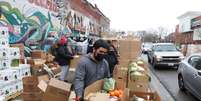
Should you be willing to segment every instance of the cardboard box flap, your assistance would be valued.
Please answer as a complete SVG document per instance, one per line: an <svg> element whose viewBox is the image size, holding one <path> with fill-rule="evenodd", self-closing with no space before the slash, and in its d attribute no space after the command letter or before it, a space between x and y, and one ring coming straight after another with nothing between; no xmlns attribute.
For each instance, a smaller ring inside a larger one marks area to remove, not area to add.
<svg viewBox="0 0 201 101"><path fill-rule="evenodd" d="M53 78L52 77L49 83L49 87L50 86L61 89L62 90L66 91L70 91L71 90L71 86L72 84L67 83Z"/></svg>
<svg viewBox="0 0 201 101"><path fill-rule="evenodd" d="M41 80L38 85L38 88L42 89L40 90L44 92L45 92L47 88L48 84L43 80Z"/></svg>
<svg viewBox="0 0 201 101"><path fill-rule="evenodd" d="M45 75L38 76L38 81L40 82L42 80L46 81L44 82L49 82L49 76L47 74Z"/></svg>
<svg viewBox="0 0 201 101"><path fill-rule="evenodd" d="M109 97L110 97L109 94L105 93L96 93L87 99L85 100L90 101L109 101L110 100Z"/></svg>
<svg viewBox="0 0 201 101"><path fill-rule="evenodd" d="M84 97L88 95L90 93L94 93L99 91L103 88L104 80L102 79L100 80L99 80L93 83L87 87L85 89L84 93Z"/></svg>

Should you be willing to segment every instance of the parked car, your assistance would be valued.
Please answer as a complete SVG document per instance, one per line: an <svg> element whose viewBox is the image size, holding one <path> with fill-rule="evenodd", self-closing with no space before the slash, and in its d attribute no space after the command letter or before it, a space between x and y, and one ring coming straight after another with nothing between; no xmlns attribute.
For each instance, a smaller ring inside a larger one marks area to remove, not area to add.
<svg viewBox="0 0 201 101"><path fill-rule="evenodd" d="M184 60L184 58L183 54L179 51L173 43L156 43L155 45L154 43L150 51L148 51L148 62L152 64L154 68L161 66L161 68L165 66L179 67L177 66L179 66L179 61L180 63L183 58Z"/></svg>
<svg viewBox="0 0 201 101"><path fill-rule="evenodd" d="M178 84L181 91L183 91L187 90L200 100L201 100L201 86L200 88L201 82L201 53L197 54L194 54L184 59L180 64L178 70Z"/></svg>
<svg viewBox="0 0 201 101"><path fill-rule="evenodd" d="M150 51L153 44L154 43L148 42L147 43L143 43L142 48L142 53L147 54L148 52L149 51Z"/></svg>

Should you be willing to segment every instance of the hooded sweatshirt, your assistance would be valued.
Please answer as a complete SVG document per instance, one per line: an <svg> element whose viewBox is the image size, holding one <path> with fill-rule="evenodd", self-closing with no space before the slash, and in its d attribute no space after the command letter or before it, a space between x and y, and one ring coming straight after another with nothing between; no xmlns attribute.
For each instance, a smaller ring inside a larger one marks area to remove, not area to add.
<svg viewBox="0 0 201 101"><path fill-rule="evenodd" d="M106 60L104 59L101 61L97 62L92 59L91 54L86 54L88 55L83 56L80 60L78 64L76 69L75 76L74 87L76 95L79 96L83 97L84 93L84 89L88 86L96 81L104 78L108 78L110 77L109 66Z"/></svg>

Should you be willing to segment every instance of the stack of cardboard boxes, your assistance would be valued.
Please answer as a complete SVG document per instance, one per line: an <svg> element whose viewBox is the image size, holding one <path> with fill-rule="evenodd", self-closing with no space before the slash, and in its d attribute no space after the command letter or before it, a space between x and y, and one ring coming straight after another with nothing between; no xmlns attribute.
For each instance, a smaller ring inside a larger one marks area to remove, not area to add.
<svg viewBox="0 0 201 101"><path fill-rule="evenodd" d="M9 44L9 37L8 28L6 27L1 27L0 30L0 41L1 39L0 46L0 86L0 96L6 97L5 98L7 101L9 97L16 93L21 91L23 89L22 82L22 78L31 74L30 71L30 65L26 64L20 64L19 61L21 57L20 50L19 48L15 47L10 47Z"/></svg>
<svg viewBox="0 0 201 101"><path fill-rule="evenodd" d="M51 78L50 81L48 76L30 76L28 77L23 78L23 85L24 89L22 94L23 100L24 101L68 101L69 95L70 97L71 88L71 84L64 82L54 78Z"/></svg>
<svg viewBox="0 0 201 101"><path fill-rule="evenodd" d="M27 77L24 77L23 80L23 89L24 87L22 95L24 101L40 101L41 97L42 97L42 93L38 87L37 87L39 83L38 78L35 76L31 76Z"/></svg>
<svg viewBox="0 0 201 101"><path fill-rule="evenodd" d="M120 54L120 65L123 66L128 66L129 62L138 57L139 57L141 48L141 41L138 39L120 39L119 42L119 50L118 50Z"/></svg>

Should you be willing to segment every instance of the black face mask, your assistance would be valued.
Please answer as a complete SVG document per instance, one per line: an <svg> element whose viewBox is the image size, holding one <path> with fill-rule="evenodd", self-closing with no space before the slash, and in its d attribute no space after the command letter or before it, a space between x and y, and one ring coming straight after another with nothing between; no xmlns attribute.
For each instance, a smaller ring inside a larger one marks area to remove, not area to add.
<svg viewBox="0 0 201 101"><path fill-rule="evenodd" d="M106 55L102 54L97 53L97 56L96 54L95 58L97 61L102 61L105 56Z"/></svg>

